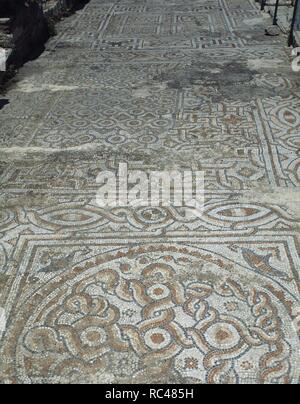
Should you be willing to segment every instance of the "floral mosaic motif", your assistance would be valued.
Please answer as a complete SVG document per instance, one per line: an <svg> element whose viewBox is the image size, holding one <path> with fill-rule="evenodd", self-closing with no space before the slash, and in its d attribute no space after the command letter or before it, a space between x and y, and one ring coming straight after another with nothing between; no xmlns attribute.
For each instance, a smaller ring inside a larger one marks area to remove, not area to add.
<svg viewBox="0 0 300 404"><path fill-rule="evenodd" d="M281 318L288 308L269 291L262 277L253 277L251 282L241 276L242 267L227 260L198 249L162 246L122 250L117 253L105 256L100 255L72 266L69 270L50 277L49 281L28 295L24 288L17 309L20 320L11 322L2 353L6 358L11 350L16 350L15 365L3 375L11 382L37 382L44 378L55 381L84 374L87 379L95 374L111 375L113 381L146 382L149 375L156 381L161 377L198 383L231 383L251 381L261 383L292 382L297 379L299 371L298 338L293 325L293 319Z"/></svg>

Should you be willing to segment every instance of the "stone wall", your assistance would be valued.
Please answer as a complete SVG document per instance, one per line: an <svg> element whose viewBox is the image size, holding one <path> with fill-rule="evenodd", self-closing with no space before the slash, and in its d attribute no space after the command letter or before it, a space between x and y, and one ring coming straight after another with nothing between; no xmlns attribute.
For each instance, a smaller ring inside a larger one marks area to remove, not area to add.
<svg viewBox="0 0 300 404"><path fill-rule="evenodd" d="M82 3L82 0L0 0L0 47L3 55L3 48L9 56L7 62L7 69L19 67L27 61L36 57L41 53L44 44L50 36L49 23L49 18L58 18L68 10L72 9L77 3ZM9 73L7 72L0 72L0 84Z"/></svg>

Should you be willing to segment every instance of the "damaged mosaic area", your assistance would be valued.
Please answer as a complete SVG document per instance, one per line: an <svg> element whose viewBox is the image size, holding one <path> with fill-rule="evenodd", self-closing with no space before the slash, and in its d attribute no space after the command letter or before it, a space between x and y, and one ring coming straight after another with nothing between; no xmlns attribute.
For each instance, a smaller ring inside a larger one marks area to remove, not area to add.
<svg viewBox="0 0 300 404"><path fill-rule="evenodd" d="M269 19L252 0L118 0L91 0L88 6L58 24L58 35L50 40L42 57L23 66L6 96L9 102L0 112L0 303L7 316L7 327L0 335L0 383L141 383L298 384L300 380L299 224L300 220L300 158L299 154L300 102L299 75L291 70L290 50L286 48L285 38L264 36ZM117 171L120 163L127 163L131 170L201 170L205 172L206 200L203 217L187 219L180 208L127 208L101 209L93 202L97 189L96 178L101 170Z"/></svg>

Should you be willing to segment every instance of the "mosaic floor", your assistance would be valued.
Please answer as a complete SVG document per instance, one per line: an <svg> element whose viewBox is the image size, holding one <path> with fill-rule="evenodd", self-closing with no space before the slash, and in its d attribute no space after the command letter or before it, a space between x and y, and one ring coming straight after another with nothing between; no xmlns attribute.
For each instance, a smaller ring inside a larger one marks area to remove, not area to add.
<svg viewBox="0 0 300 404"><path fill-rule="evenodd" d="M7 316L7 326L0 341L0 383L149 383L298 384L300 379L299 227L300 223L300 98L299 75L291 70L290 52L283 37L265 37L264 30L271 20L250 0L92 0L85 8L59 24L57 36L50 40L43 55L20 70L16 81L6 95L10 102L0 113L0 304ZM206 202L203 217L186 220L179 208L130 208L102 209L93 203L97 189L96 178L101 169L116 170L120 162L127 162L130 169L150 170L185 169L204 170L206 185Z"/></svg>

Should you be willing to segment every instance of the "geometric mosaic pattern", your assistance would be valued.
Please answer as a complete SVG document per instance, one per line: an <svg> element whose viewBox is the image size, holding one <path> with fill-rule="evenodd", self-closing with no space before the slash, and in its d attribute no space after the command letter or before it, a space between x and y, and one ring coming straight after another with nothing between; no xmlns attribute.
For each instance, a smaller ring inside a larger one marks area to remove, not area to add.
<svg viewBox="0 0 300 404"><path fill-rule="evenodd" d="M58 24L58 35L50 40L41 57L23 67L6 95L10 102L0 113L0 305L7 313L7 328L0 335L0 383L135 383L298 384L300 380L300 284L299 280L300 168L300 99L299 74L292 71L291 62L284 38L264 36L264 28L271 23L252 0L140 0L91 0L87 7ZM205 208L202 218L187 218L179 208L126 208L102 209L95 205L96 177L102 169L115 171L125 161L132 170L192 169L205 171L206 195Z"/></svg>

